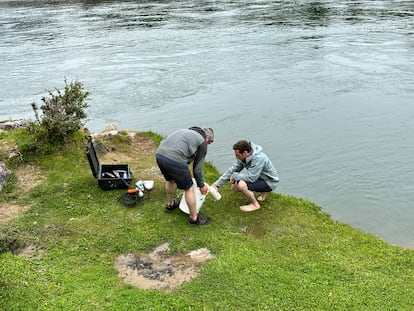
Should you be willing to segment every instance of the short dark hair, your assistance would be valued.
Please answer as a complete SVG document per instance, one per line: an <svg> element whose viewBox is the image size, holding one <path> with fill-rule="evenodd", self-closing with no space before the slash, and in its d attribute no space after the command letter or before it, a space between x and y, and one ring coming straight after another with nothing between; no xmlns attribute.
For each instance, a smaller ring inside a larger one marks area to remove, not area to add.
<svg viewBox="0 0 414 311"><path fill-rule="evenodd" d="M252 150L251 147L250 142L246 140L240 140L233 145L233 150L237 150L241 153L243 153L245 151L250 152Z"/></svg>

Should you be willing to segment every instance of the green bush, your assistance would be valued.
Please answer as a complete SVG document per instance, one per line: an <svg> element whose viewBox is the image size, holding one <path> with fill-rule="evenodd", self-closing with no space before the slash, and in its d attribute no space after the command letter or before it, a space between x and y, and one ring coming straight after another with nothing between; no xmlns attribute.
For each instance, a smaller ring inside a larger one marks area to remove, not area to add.
<svg viewBox="0 0 414 311"><path fill-rule="evenodd" d="M64 144L69 136L78 130L83 126L87 116L85 110L88 106L87 99L89 92L85 91L81 82L77 81L68 83L65 78L65 86L63 90L55 89L56 93L49 91L49 97L44 97L40 100L44 103L40 107L42 113L40 116L36 103L32 103L32 107L35 113L36 121L31 123L30 131L34 133L36 142L47 143L50 145L60 144Z"/></svg>

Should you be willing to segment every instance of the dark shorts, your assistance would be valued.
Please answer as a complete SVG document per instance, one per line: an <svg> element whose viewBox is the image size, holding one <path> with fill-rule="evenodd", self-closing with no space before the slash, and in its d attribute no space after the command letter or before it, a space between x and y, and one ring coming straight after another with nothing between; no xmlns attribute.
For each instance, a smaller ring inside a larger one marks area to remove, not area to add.
<svg viewBox="0 0 414 311"><path fill-rule="evenodd" d="M174 181L179 189L186 190L190 188L193 184L192 178L189 170L188 165L177 162L157 153L156 156L156 160L159 168L164 177L167 181Z"/></svg>
<svg viewBox="0 0 414 311"><path fill-rule="evenodd" d="M271 192L272 190L264 180L259 178L259 179L252 183L250 182L246 182L247 185L249 190L251 191L258 192Z"/></svg>

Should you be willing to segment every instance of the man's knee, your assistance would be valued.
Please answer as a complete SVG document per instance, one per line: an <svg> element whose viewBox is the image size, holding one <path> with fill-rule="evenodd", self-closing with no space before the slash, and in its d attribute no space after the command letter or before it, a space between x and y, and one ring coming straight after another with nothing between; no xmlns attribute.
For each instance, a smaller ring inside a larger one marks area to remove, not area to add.
<svg viewBox="0 0 414 311"><path fill-rule="evenodd" d="M193 183L190 187L183 191L188 192L194 193L194 187Z"/></svg>
<svg viewBox="0 0 414 311"><path fill-rule="evenodd" d="M236 183L232 184L232 190L237 192L238 191L243 191L248 190L248 187L245 181L241 180Z"/></svg>

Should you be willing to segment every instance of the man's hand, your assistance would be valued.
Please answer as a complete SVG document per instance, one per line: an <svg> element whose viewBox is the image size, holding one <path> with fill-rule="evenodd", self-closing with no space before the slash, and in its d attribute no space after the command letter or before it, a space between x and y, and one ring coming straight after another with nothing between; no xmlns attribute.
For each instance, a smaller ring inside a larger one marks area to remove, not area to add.
<svg viewBox="0 0 414 311"><path fill-rule="evenodd" d="M203 187L200 187L200 190L201 194L206 195L208 192L208 187L205 183Z"/></svg>

